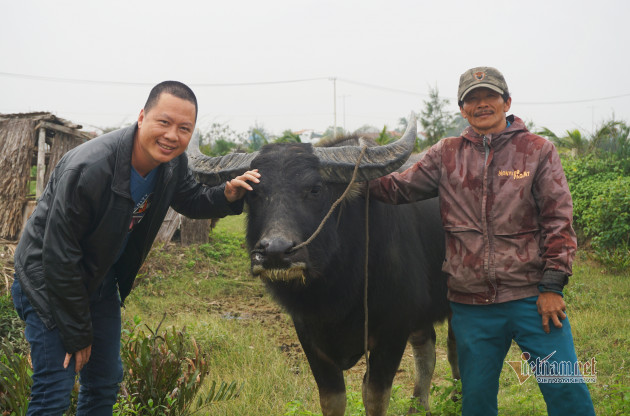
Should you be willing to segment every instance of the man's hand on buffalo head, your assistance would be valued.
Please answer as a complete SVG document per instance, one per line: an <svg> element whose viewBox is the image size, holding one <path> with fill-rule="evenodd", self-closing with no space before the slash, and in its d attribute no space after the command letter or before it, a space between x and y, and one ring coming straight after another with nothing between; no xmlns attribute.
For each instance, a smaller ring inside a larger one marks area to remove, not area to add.
<svg viewBox="0 0 630 416"><path fill-rule="evenodd" d="M244 197L247 191L252 191L253 189L248 181L255 183L259 183L261 181L259 179L261 176L257 169L255 169L246 172L239 176L231 180L226 182L226 186L224 192L226 198L229 202L233 202L238 200Z"/></svg>

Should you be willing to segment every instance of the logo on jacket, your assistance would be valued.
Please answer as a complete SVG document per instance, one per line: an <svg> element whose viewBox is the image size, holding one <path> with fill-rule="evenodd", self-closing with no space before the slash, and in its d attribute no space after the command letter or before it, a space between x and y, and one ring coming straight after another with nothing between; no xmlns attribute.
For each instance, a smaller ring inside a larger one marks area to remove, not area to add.
<svg viewBox="0 0 630 416"><path fill-rule="evenodd" d="M520 170L509 171L505 170L499 170L498 175L500 177L505 177L503 176L511 177L514 179L522 179L530 176L530 171L525 171L521 172Z"/></svg>

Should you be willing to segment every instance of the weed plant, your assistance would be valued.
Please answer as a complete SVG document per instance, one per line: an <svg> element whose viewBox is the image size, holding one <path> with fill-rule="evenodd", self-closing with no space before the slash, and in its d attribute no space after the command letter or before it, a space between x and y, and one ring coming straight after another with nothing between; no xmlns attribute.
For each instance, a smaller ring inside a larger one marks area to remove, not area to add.
<svg viewBox="0 0 630 416"><path fill-rule="evenodd" d="M201 351L194 338L189 335L184 328L180 330L171 328L159 333L161 322L154 331L147 324L143 330L140 319L136 317L131 328L127 327L123 332L125 340L121 348L121 355L125 372L122 392L118 410L133 411L148 415L174 415L181 416L195 413L216 401L225 400L238 396L238 390L235 382L228 384L223 381L219 387L214 381L209 391L202 395L197 395L210 371L207 354Z"/></svg>
<svg viewBox="0 0 630 416"><path fill-rule="evenodd" d="M16 311L10 294L0 294L0 338L5 344L10 345L14 352L24 355L28 355L29 347L24 337L24 332L25 324L19 317Z"/></svg>
<svg viewBox="0 0 630 416"><path fill-rule="evenodd" d="M26 414L31 384L32 370L27 356L14 350L13 345L4 338L0 344L0 410L2 415L21 416Z"/></svg>

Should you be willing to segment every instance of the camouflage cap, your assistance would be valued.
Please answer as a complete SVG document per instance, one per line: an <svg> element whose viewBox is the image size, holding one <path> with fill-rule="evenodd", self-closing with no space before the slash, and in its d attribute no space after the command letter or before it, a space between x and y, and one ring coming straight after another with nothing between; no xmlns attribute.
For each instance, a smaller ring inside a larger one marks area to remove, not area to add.
<svg viewBox="0 0 630 416"><path fill-rule="evenodd" d="M477 88L484 87L491 89L503 95L505 93L509 94L508 87L503 76L496 68L490 67L478 67L467 70L460 77L458 92L458 102L462 102L465 96L471 91Z"/></svg>

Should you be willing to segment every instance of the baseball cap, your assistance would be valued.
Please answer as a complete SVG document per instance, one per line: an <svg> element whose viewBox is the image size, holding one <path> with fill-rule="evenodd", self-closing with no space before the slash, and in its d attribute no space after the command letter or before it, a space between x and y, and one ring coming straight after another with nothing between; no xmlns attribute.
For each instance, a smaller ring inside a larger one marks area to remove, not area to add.
<svg viewBox="0 0 630 416"><path fill-rule="evenodd" d="M503 95L505 93L509 94L508 88L505 80L503 76L496 68L490 67L475 67L464 72L460 77L458 92L458 102L462 102L465 96L471 91L477 88L484 87L491 89Z"/></svg>

